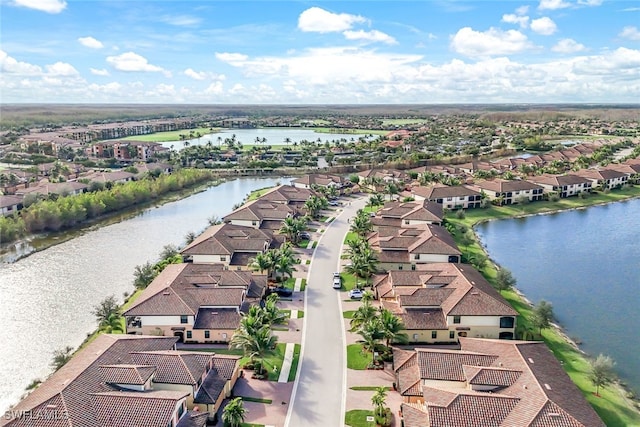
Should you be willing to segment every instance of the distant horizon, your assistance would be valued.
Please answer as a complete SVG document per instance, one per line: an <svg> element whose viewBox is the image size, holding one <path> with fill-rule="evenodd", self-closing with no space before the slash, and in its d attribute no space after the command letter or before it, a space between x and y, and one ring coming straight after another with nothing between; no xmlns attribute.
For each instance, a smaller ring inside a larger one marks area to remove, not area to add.
<svg viewBox="0 0 640 427"><path fill-rule="evenodd" d="M627 104L640 100L640 6L636 0L520 0L342 1L194 1L158 0L123 2L107 0L1 0L0 88L4 103L188 104L299 105L458 104Z"/></svg>

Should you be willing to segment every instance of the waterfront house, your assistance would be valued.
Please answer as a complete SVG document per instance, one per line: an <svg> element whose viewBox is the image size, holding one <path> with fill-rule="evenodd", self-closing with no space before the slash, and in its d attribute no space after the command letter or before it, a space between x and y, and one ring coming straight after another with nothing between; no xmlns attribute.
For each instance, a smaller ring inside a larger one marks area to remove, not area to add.
<svg viewBox="0 0 640 427"><path fill-rule="evenodd" d="M599 169L594 168L586 169L581 169L575 172L574 174L592 181L592 187L600 190L605 189L611 190L612 189L619 188L626 184L629 178L629 174L608 167L606 168Z"/></svg>
<svg viewBox="0 0 640 427"><path fill-rule="evenodd" d="M351 183L340 175L324 174L315 173L313 174L308 174L291 181L292 185L297 188L312 189L316 187L333 187L340 191L343 187L347 186Z"/></svg>
<svg viewBox="0 0 640 427"><path fill-rule="evenodd" d="M371 220L374 227L410 227L416 225L424 225L428 224L441 225L444 217L442 206L434 202L427 201L413 202L404 202L393 201L385 203L383 207L379 209Z"/></svg>
<svg viewBox="0 0 640 427"><path fill-rule="evenodd" d="M395 183L401 190L405 184L410 182L410 176L404 171L393 169L371 169L363 171L357 173L360 187L368 189L372 191L377 191L382 190L383 186L389 183Z"/></svg>
<svg viewBox="0 0 640 427"><path fill-rule="evenodd" d="M68 196L80 194L86 192L88 188L87 185L79 182L71 181L56 183L42 182L34 186L32 186L22 189L16 190L16 195L25 196L29 194L40 195L47 197L51 195L64 196Z"/></svg>
<svg viewBox="0 0 640 427"><path fill-rule="evenodd" d="M0 215L4 216L8 216L12 215L22 208L23 199L21 196L9 195L0 195Z"/></svg>
<svg viewBox="0 0 640 427"><path fill-rule="evenodd" d="M127 333L132 334L175 336L179 337L181 341L203 343L228 342L239 324L241 315L252 305L259 304L265 293L267 281L265 275L255 275L248 271L226 270L222 264L184 264L169 264L152 282L130 308L123 313L126 319Z"/></svg>
<svg viewBox="0 0 640 427"><path fill-rule="evenodd" d="M238 376L238 356L185 352L175 350L176 337L162 337L102 334L72 357L73 358L30 393L0 420L0 426L21 427L139 427L203 427L208 418L212 419L224 398L229 396Z"/></svg>
<svg viewBox="0 0 640 427"><path fill-rule="evenodd" d="M292 207L301 208L308 199L313 195L316 195L314 191L310 189L296 187L289 185L281 185L269 190L259 197L258 200L292 205Z"/></svg>
<svg viewBox="0 0 640 427"><path fill-rule="evenodd" d="M612 163L607 165L607 169L613 170L618 172L625 173L628 177L627 182L631 184L640 184L640 159L630 159L620 164Z"/></svg>
<svg viewBox="0 0 640 427"><path fill-rule="evenodd" d="M278 230L286 218L297 216L299 212L297 208L293 205L291 207L287 204L266 201L261 199L256 199L240 207L224 217L223 221L234 225L257 228L268 230Z"/></svg>
<svg viewBox="0 0 640 427"><path fill-rule="evenodd" d="M604 424L545 344L540 342L460 338L460 350L418 348L414 350L394 349L393 366L396 378L396 387L403 398L400 413L404 427L449 426L483 427L488 426L516 426L520 427L551 426L600 427Z"/></svg>
<svg viewBox="0 0 640 427"><path fill-rule="evenodd" d="M120 170L105 172L101 171L96 171L81 177L91 182L98 182L104 184L112 184L123 183L135 180L135 174L126 171Z"/></svg>
<svg viewBox="0 0 640 427"><path fill-rule="evenodd" d="M443 208L450 209L467 209L480 207L482 198L481 193L470 188L464 185L450 186L442 184L435 184L430 186L415 186L411 188L412 197L417 201L424 200L440 204Z"/></svg>
<svg viewBox="0 0 640 427"><path fill-rule="evenodd" d="M557 193L561 198L565 198L583 193L590 193L592 188L592 183L589 179L573 174L556 175L548 174L544 174L542 175L535 175L528 178L528 180L543 187L545 193Z"/></svg>
<svg viewBox="0 0 640 427"><path fill-rule="evenodd" d="M450 234L441 226L430 224L409 227L379 226L376 231L370 234L367 239L376 253L380 268L384 270L390 270L415 269L418 264L446 262L456 263L460 262L461 253Z"/></svg>
<svg viewBox="0 0 640 427"><path fill-rule="evenodd" d="M514 339L517 313L481 274L470 265L446 263L416 265L415 270L392 270L385 274L374 276L374 291L382 307L389 309L401 318L411 343L457 343L460 337L477 337Z"/></svg>
<svg viewBox="0 0 640 427"><path fill-rule="evenodd" d="M247 269L250 259L254 258L258 253L262 253L271 248L276 248L280 246L280 241L275 239L271 230L263 230L248 226L236 225L229 223L223 223L209 227L192 242L180 251L186 262L197 264L208 263L206 264L218 263L223 264L225 268L237 270Z"/></svg>
<svg viewBox="0 0 640 427"><path fill-rule="evenodd" d="M490 200L501 205L508 205L522 202L523 200L532 201L538 201L543 199L543 187L527 180L506 180L497 178L492 180L480 180L469 186L479 192L483 192L488 196Z"/></svg>

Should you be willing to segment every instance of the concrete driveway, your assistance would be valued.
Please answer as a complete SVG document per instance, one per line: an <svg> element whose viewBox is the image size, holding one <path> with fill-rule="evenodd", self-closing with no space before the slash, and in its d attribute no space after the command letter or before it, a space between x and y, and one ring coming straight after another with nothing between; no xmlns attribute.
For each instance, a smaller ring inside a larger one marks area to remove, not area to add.
<svg viewBox="0 0 640 427"><path fill-rule="evenodd" d="M306 289L305 308L302 348L298 377L295 383L285 426L296 427L300 426L311 427L339 426L344 425L344 416L346 388L346 351L342 313L340 309L340 292L332 288L332 272L338 271L342 244L349 227L347 220L355 215L356 211L365 206L367 197L357 199L351 198L339 209L333 212L335 219L327 227L319 241L311 262Z"/></svg>

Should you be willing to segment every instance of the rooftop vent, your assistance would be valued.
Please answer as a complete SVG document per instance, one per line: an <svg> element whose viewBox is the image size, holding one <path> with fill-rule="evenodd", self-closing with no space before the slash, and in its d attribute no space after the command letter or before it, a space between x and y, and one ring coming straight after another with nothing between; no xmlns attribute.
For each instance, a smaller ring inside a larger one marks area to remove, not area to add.
<svg viewBox="0 0 640 427"><path fill-rule="evenodd" d="M544 382L544 386L547 390L551 390L551 386L549 384L545 383Z"/></svg>
<svg viewBox="0 0 640 427"><path fill-rule="evenodd" d="M46 409L48 409L52 410L57 408L58 406L59 405L52 404L48 404L46 407Z"/></svg>
<svg viewBox="0 0 640 427"><path fill-rule="evenodd" d="M531 358L528 358L529 363L533 364L534 362L535 361Z"/></svg>
<svg viewBox="0 0 640 427"><path fill-rule="evenodd" d="M549 413L548 416L551 417L558 418L556 417L561 417L561 414L559 413Z"/></svg>
<svg viewBox="0 0 640 427"><path fill-rule="evenodd" d="M164 290L162 294L165 295L170 295L170 291L168 290Z"/></svg>

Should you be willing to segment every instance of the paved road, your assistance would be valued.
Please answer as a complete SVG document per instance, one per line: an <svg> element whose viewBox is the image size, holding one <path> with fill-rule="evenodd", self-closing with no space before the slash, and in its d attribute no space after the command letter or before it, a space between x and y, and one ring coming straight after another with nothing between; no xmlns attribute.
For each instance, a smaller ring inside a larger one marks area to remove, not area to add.
<svg viewBox="0 0 640 427"><path fill-rule="evenodd" d="M348 219L354 216L357 210L365 206L366 198L352 200L326 229L317 246L313 256L307 284L304 319L303 352L300 364L299 382L295 385L289 414L285 425L289 427L335 427L344 425L344 406L346 362L342 315L340 308L339 292L332 288L332 274L338 267L341 246L345 235L349 228Z"/></svg>

